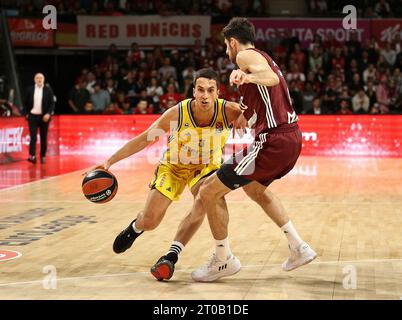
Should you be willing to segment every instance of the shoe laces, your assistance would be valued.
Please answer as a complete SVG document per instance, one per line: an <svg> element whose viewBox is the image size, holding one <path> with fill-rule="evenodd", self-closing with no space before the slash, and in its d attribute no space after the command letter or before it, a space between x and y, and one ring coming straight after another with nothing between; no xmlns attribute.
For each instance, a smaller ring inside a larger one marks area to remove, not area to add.
<svg viewBox="0 0 402 320"><path fill-rule="evenodd" d="M214 252L208 259L207 263L202 267L204 269L211 270L216 263L217 262L216 255Z"/></svg>

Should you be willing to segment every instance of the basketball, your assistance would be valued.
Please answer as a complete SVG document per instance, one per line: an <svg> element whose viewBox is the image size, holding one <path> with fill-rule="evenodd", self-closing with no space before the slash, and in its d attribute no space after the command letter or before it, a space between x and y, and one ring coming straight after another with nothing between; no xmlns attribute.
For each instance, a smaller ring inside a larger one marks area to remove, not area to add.
<svg viewBox="0 0 402 320"><path fill-rule="evenodd" d="M82 189L83 193L88 200L94 203L105 203L113 199L118 189L118 185L116 177L110 172L102 169L96 169L96 170L89 172L84 178L82 182Z"/></svg>

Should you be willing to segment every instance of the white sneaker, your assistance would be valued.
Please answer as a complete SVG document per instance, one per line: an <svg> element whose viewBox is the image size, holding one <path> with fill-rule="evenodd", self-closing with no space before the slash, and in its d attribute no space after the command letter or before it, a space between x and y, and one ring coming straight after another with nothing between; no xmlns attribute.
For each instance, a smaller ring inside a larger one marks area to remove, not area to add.
<svg viewBox="0 0 402 320"><path fill-rule="evenodd" d="M314 260L317 256L316 252L312 249L310 247L307 243L303 242L297 249L290 249L291 253L289 258L282 264L282 269L285 271L290 271L295 269L301 266L309 263Z"/></svg>
<svg viewBox="0 0 402 320"><path fill-rule="evenodd" d="M227 260L222 262L217 260L215 252L209 259L207 264L202 266L195 270L191 273L192 279L199 282L211 282L223 277L230 276L235 274L241 270L241 264L238 258L233 255Z"/></svg>

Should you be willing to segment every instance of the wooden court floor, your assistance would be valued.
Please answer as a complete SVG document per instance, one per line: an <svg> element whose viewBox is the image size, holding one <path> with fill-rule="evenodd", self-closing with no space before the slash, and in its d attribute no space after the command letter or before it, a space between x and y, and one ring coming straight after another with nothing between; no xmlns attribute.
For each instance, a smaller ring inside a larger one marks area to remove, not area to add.
<svg viewBox="0 0 402 320"><path fill-rule="evenodd" d="M301 157L294 171L284 179L273 184L270 189L279 196L303 238L317 251L318 257L313 263L288 273L282 271L280 265L288 256L287 242L282 233L240 189L227 198L230 215L230 237L232 249L242 262L243 268L237 275L210 284L194 283L189 275L193 269L206 261L215 246L206 221L181 255L174 277L168 282L158 282L149 274L149 268L168 248L181 219L191 207L192 198L187 190L179 202L173 203L158 230L144 233L126 253L119 255L113 253L112 244L115 237L132 219L142 207L148 191L147 185L152 176L154 167L141 159L128 160L111 168L119 180L119 190L115 198L107 204L92 204L81 195L81 171L6 189L0 190L0 249L14 250L23 254L18 259L0 262L0 299L247 299L402 299L402 163L401 159Z"/></svg>

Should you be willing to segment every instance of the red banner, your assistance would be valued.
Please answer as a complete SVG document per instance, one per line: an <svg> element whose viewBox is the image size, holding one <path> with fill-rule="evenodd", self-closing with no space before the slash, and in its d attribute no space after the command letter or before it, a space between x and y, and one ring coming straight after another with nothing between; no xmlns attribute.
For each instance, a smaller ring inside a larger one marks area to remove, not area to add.
<svg viewBox="0 0 402 320"><path fill-rule="evenodd" d="M8 18L8 22L12 43L14 47L54 47L54 33L53 29L47 30L43 28L41 19L23 18Z"/></svg>
<svg viewBox="0 0 402 320"><path fill-rule="evenodd" d="M250 20L254 25L256 29L256 38L257 42L271 41L279 38L280 39L284 38L286 30L290 30L293 36L297 37L300 41L303 47L308 46L310 42L312 42L316 33L321 36L322 40L325 41L330 34L334 36L335 40L341 42L348 41L351 32L357 32L358 41L364 42L370 38L370 19L357 19L357 30L347 30L343 28L342 19L317 19L297 18L291 19L259 18L251 18Z"/></svg>
<svg viewBox="0 0 402 320"><path fill-rule="evenodd" d="M303 146L302 155L323 156L355 156L378 157L402 157L402 116L372 116L368 115L344 116L317 116L301 115L299 123L303 136ZM48 145L49 155L110 155L132 138L144 131L157 119L158 115L143 116L139 115L115 116L65 116L54 116L49 129ZM28 154L29 134L26 121L22 118L0 118L0 163L16 160L26 159ZM156 163L166 147L166 139L161 139L150 148L144 150L142 154L149 162ZM229 139L226 150L230 152L240 146L252 142L252 137L246 136L242 139Z"/></svg>
<svg viewBox="0 0 402 320"><path fill-rule="evenodd" d="M371 34L381 43L393 41L399 34L400 38L398 39L402 39L402 19L376 19L371 21Z"/></svg>
<svg viewBox="0 0 402 320"><path fill-rule="evenodd" d="M332 156L355 156L390 157L402 157L402 116L371 116L367 115L355 116L314 116L302 115L299 123L303 136L303 155Z"/></svg>
<svg viewBox="0 0 402 320"><path fill-rule="evenodd" d="M24 160L28 158L30 137L29 133L28 122L22 117L18 117L14 118L0 118L0 164L21 160ZM53 117L51 123L50 121L48 136L48 148L47 155L57 155L59 151L58 122L58 117ZM40 138L38 134L37 139L37 153L40 151Z"/></svg>
<svg viewBox="0 0 402 320"><path fill-rule="evenodd" d="M210 16L161 16L157 15L135 16L128 16L130 15L116 17L104 16L80 16L77 17L78 25L78 44L86 46L99 46L103 47L113 43L119 46L130 46L131 42L136 42L141 46L153 46L157 45L170 46L193 46L196 40L200 40L204 44L205 39L210 36Z"/></svg>

